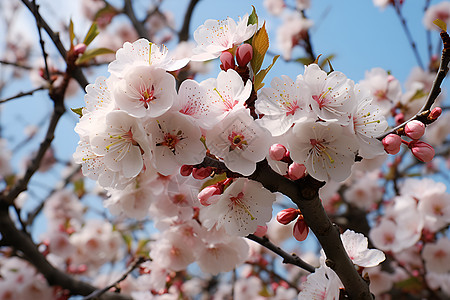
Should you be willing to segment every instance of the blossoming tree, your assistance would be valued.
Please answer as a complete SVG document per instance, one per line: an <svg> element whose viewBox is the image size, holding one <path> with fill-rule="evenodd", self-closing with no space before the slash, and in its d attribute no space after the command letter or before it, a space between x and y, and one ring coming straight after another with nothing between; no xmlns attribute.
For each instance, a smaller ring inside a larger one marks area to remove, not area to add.
<svg viewBox="0 0 450 300"><path fill-rule="evenodd" d="M93 0L80 1L84 19L62 20L64 26L58 34L37 1L2 3L7 31L15 29L14 14L26 9L37 29L39 43L29 44L6 35L0 87L8 92L7 83L17 82L23 88L29 75L36 88L0 100L1 115L8 113L8 106L27 95L45 95L53 104L50 117L46 114L40 126L28 126L25 139L17 142L17 131L1 121L0 158L0 299L69 299L76 295L87 299L379 299L447 299L450 295L450 195L447 191L449 143L446 104L440 89L450 63L450 38L445 24L450 21L450 2L425 3L424 25L428 30L429 67L425 67L403 12L404 1L372 1L376 6L396 12L418 64L403 87L392 73L374 65L358 83L333 67L333 54L323 58L312 50L314 20L306 18L311 1L264 0L263 4L272 19L284 16L277 30L277 46L283 58L271 51L267 26L254 7L221 20L207 19L190 35L190 22L198 0L188 2L182 26L178 29L162 1L155 1L141 12L131 0L121 3ZM78 140L69 159L56 156L55 132L60 126L63 114L70 116ZM14 166L16 151L33 145L42 138L21 170ZM271 76L281 60L303 66L302 72ZM86 34L80 36L76 26L86 20L91 24ZM440 33L438 52L433 51L432 43L435 28ZM81 108L65 101L72 96L84 99ZM39 56L39 62L32 66L33 56ZM56 63L57 55L63 58L61 66ZM59 52L53 57L50 44ZM80 85L85 95L76 92ZM314 252L312 242L320 246Z"/></svg>

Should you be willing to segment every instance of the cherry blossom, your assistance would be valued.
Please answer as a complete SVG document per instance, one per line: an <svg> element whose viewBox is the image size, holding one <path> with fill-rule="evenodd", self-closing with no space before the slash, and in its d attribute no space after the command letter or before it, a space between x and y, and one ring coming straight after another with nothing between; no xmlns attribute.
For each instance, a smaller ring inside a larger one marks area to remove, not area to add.
<svg viewBox="0 0 450 300"><path fill-rule="evenodd" d="M104 127L92 134L90 141L92 147L92 151L97 155L104 156L103 162L107 168L114 172L122 172L123 176L127 178L131 178L137 176L143 167L143 162L142 153L146 153L146 155L150 155L150 149L148 145L147 135L142 126L137 120L123 111L112 111L106 115Z"/></svg>
<svg viewBox="0 0 450 300"><path fill-rule="evenodd" d="M344 136L342 127L336 123L324 124L309 120L302 123L296 123L293 128L292 133L287 137L288 147L292 159L299 164L304 164L309 174L318 180L327 181L331 179L338 181L343 181L350 175L352 164L353 166L357 146L356 139L352 136Z"/></svg>
<svg viewBox="0 0 450 300"><path fill-rule="evenodd" d="M351 117L350 112L353 111L355 105L354 88L354 83L341 72L334 71L327 75L325 71L321 70L317 64L312 64L305 67L305 71L304 74L297 77L297 81L300 85L306 83L310 90L311 96L307 104L311 107L312 111L322 120L328 121L337 120L339 124L346 125L350 122Z"/></svg>
<svg viewBox="0 0 450 300"><path fill-rule="evenodd" d="M205 21L205 23L196 29L194 33L194 38L197 43L197 47L193 50L195 54L190 58L194 61L203 61L213 59L219 57L222 52L232 48L237 45L239 45L253 36L257 28L257 24L248 24L248 14L246 14L236 23L233 19L229 17L225 20L216 20L210 19Z"/></svg>
<svg viewBox="0 0 450 300"><path fill-rule="evenodd" d="M180 167L184 164L194 165L203 161L206 150L203 144L200 140L201 136L200 128L187 116L178 112L169 112L159 117L151 120L145 126L147 132L151 132L151 147L155 157L152 161L157 171L164 175L171 175Z"/></svg>
<svg viewBox="0 0 450 300"><path fill-rule="evenodd" d="M423 258L425 261L425 265L428 271L439 273L446 273L450 271L450 241L447 237L443 237L434 243L427 243L424 247L422 253Z"/></svg>
<svg viewBox="0 0 450 300"><path fill-rule="evenodd" d="M262 89L255 106L257 112L265 115L260 119L258 119L259 124L269 130L273 136L278 136L284 134L296 122L306 121L309 112L306 109L306 103L311 96L308 87L302 82L295 82L286 75L282 75L281 78L274 78L271 83L271 87Z"/></svg>
<svg viewBox="0 0 450 300"><path fill-rule="evenodd" d="M320 268L316 269L314 273L308 275L307 280L303 282L301 291L298 296L298 300L308 299L329 300L339 300L339 286L343 286L336 274L331 269L321 266Z"/></svg>
<svg viewBox="0 0 450 300"><path fill-rule="evenodd" d="M149 116L150 117L158 117L170 109L176 97L175 82L174 77L162 69L158 69L150 66L138 66L131 69L124 75L124 79L118 82L114 92L116 102L118 107L123 110L134 116L139 117Z"/></svg>
<svg viewBox="0 0 450 300"><path fill-rule="evenodd" d="M272 205L275 200L275 195L264 188L260 183L243 178L238 178L227 188L216 203L201 209L201 220L203 225L210 230L215 224L217 229L224 227L225 231L230 235L235 236L245 236L256 231L258 225L262 226L271 219Z"/></svg>
<svg viewBox="0 0 450 300"><path fill-rule="evenodd" d="M185 66L190 61L187 59L175 60L168 55L168 50L164 45L160 46L150 42L143 38L132 43L126 42L124 44L116 53L116 59L108 65L108 71L112 74L120 78L126 74L130 68L133 68L137 66L151 66L163 69L167 71L175 71Z"/></svg>
<svg viewBox="0 0 450 300"><path fill-rule="evenodd" d="M383 252L379 250L375 249L368 249L368 240L363 234L357 233L351 230L346 230L341 236L342 242L346 251L353 263L359 266L364 267L371 267L379 265L383 261L385 260L385 256Z"/></svg>
<svg viewBox="0 0 450 300"><path fill-rule="evenodd" d="M253 119L249 114L248 110L242 108L231 113L220 123L210 130L206 132L206 144L211 153L221 158L229 169L247 176L253 173L256 169L256 162L263 160L268 153L271 144L269 132L255 123Z"/></svg>

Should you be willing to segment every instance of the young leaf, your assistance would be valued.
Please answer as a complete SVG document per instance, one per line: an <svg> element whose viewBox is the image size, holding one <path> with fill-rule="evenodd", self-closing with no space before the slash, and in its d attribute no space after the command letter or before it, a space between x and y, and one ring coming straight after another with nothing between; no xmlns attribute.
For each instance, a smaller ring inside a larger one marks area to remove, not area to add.
<svg viewBox="0 0 450 300"><path fill-rule="evenodd" d="M309 58L309 57L303 57L295 59L295 62L298 62L302 64L307 66L308 65L314 62L314 61Z"/></svg>
<svg viewBox="0 0 450 300"><path fill-rule="evenodd" d="M84 63L97 56L105 54L111 54L115 53L115 51L105 48L94 48L96 49L91 49L86 51L76 60L76 64L78 65Z"/></svg>
<svg viewBox="0 0 450 300"><path fill-rule="evenodd" d="M255 91L257 91L264 86L264 82L263 84L262 82L267 74L273 66L279 57L281 55L276 55L273 59L272 63L265 69L261 70L260 72L256 74L254 82L254 87Z"/></svg>
<svg viewBox="0 0 450 300"><path fill-rule="evenodd" d="M264 58L265 55L269 47L269 40L267 32L265 28L265 22L263 25L257 32L254 36L252 41L253 53L253 57L251 61L251 66L255 74L259 71L263 62Z"/></svg>
<svg viewBox="0 0 450 300"><path fill-rule="evenodd" d="M83 107L79 107L81 108L71 108L72 112L73 112L79 115L80 119L83 115L82 112Z"/></svg>
<svg viewBox="0 0 450 300"><path fill-rule="evenodd" d="M255 7L252 4L252 12L249 17L248 20L248 24L246 25L250 25L254 24L258 25L258 17L256 13Z"/></svg>
<svg viewBox="0 0 450 300"><path fill-rule="evenodd" d="M98 26L96 22L93 22L87 34L86 35L84 40L83 43L87 46L92 42L99 33L98 28Z"/></svg>
<svg viewBox="0 0 450 300"><path fill-rule="evenodd" d="M442 30L445 31L447 31L447 24L443 21L439 19L437 19L432 22Z"/></svg>
<svg viewBox="0 0 450 300"><path fill-rule="evenodd" d="M73 44L75 36L74 31L74 25L72 19L70 19L69 28L70 44L70 48L73 48L74 44Z"/></svg>

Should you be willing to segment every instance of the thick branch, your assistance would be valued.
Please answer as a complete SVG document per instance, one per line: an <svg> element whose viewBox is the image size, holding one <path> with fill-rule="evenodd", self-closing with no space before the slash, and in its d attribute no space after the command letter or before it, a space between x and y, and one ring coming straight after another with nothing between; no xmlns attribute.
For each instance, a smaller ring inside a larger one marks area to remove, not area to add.
<svg viewBox="0 0 450 300"><path fill-rule="evenodd" d="M0 212L0 230L2 237L1 241L2 245L9 245L15 249L22 252L25 258L33 264L36 268L46 279L49 285L54 286L59 286L70 291L74 295L88 295L96 290L96 288L82 281L76 280L67 274L57 269L48 262L42 253L40 253L30 237L16 228L8 213L8 209L3 203ZM109 300L126 300L131 299L130 297L114 293L106 293L98 299Z"/></svg>
<svg viewBox="0 0 450 300"><path fill-rule="evenodd" d="M294 182L282 176L271 169L266 160L257 163L256 171L247 178L263 183L264 187L273 192L280 192L289 197L301 210L306 222L317 238L321 245L327 257L327 265L334 270L341 280L350 298L356 300L373 299L368 285L358 273L346 252L341 240L339 229L333 226L326 213L318 196L318 189L323 186L323 182L318 181L309 176ZM227 170L224 164L207 156L202 164L194 167L210 166L223 171Z"/></svg>
<svg viewBox="0 0 450 300"><path fill-rule="evenodd" d="M254 241L259 244L270 250L283 258L283 263L288 264L292 264L297 266L311 273L315 272L315 268L304 261L301 258L294 254L290 254L285 251L271 242L267 237L259 237L253 234L249 234L247 238Z"/></svg>

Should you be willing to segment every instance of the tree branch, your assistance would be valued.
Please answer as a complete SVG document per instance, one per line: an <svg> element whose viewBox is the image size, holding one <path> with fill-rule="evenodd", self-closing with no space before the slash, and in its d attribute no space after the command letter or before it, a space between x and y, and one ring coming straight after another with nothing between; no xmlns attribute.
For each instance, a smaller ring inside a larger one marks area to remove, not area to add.
<svg viewBox="0 0 450 300"><path fill-rule="evenodd" d="M184 18L183 24L178 34L179 42L188 40L189 38L189 30L190 24L192 17L193 11L196 5L199 1L200 0L191 0L186 11Z"/></svg>
<svg viewBox="0 0 450 300"><path fill-rule="evenodd" d="M0 100L0 104L2 104L9 101L22 97L32 95L34 92L46 89L45 87L39 87L27 92L20 92L17 94L8 98Z"/></svg>
<svg viewBox="0 0 450 300"><path fill-rule="evenodd" d="M319 241L327 257L328 266L334 270L341 280L350 299L373 299L369 289L368 283L359 275L347 254L341 240L339 229L332 224L323 207L318 195L318 190L325 184L316 180L309 175L301 179L294 182L282 176L271 169L266 160L257 163L256 171L251 175L248 178L262 183L264 187L273 192L280 192L289 197L298 207L301 210L306 222ZM210 157L205 157L205 160L200 164L193 167L203 167L210 166L217 169L217 173L228 170L223 163ZM230 175L236 175L236 174L230 171Z"/></svg>
<svg viewBox="0 0 450 300"><path fill-rule="evenodd" d="M283 264L290 264L295 265L311 273L315 272L315 267L305 262L301 258L294 254L290 254L285 251L271 242L266 236L262 237L259 237L253 234L249 234L247 238L257 243L270 250L276 254L283 258Z"/></svg>
<svg viewBox="0 0 450 300"><path fill-rule="evenodd" d="M40 23L42 27L47 33L58 50L61 56L67 61L67 52L59 37L59 34L54 32L47 23L37 11L37 15L39 16L41 23ZM84 90L88 83L88 82L82 71L79 67L72 68L71 76L76 79L79 84ZM33 5L30 1L26 0L22 0L22 2L33 14Z"/></svg>
<svg viewBox="0 0 450 300"><path fill-rule="evenodd" d="M9 245L18 251L22 252L25 258L34 265L39 272L45 277L49 285L54 286L59 286L70 291L74 295L87 295L95 291L96 288L84 282L76 280L67 274L57 269L48 262L42 253L40 253L33 241L25 233L18 230L12 221L8 213L8 208L4 203L0 203L0 223L1 241L2 245ZM107 293L99 297L99 299L108 300L128 300L132 298L124 295L113 293Z"/></svg>
<svg viewBox="0 0 450 300"><path fill-rule="evenodd" d="M440 87L449 70L448 65L450 61L450 38L447 32L441 30L441 36L444 46L441 57L439 69L433 82L432 87L428 95L425 103L417 114L401 124L381 135L377 139L381 140L389 134L393 133L397 133L409 122L413 120L418 120L425 124L430 124L435 120L429 120L428 117L431 108L441 91Z"/></svg>
<svg viewBox="0 0 450 300"><path fill-rule="evenodd" d="M139 21L136 16L133 9L131 0L125 0L124 2L124 6L123 11L129 18L137 32L140 37L144 38L149 39L149 35L142 22Z"/></svg>

